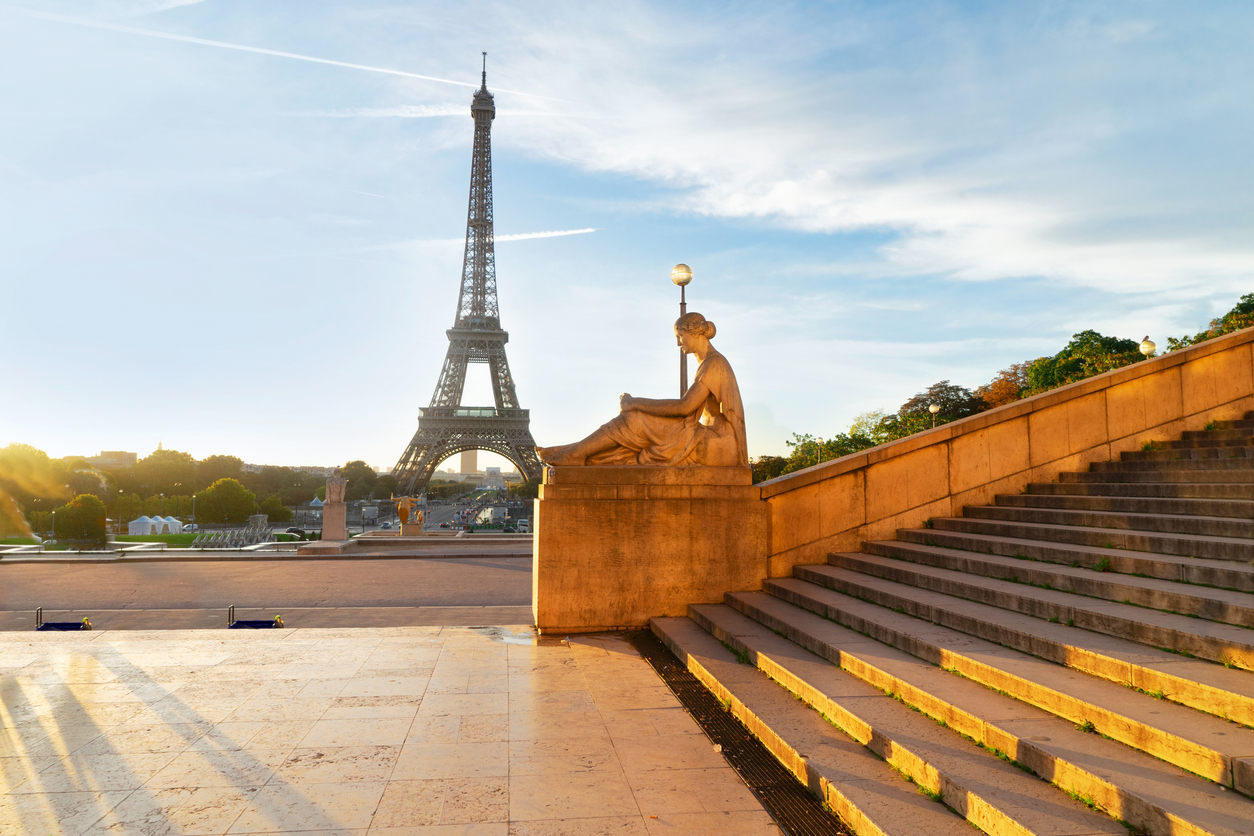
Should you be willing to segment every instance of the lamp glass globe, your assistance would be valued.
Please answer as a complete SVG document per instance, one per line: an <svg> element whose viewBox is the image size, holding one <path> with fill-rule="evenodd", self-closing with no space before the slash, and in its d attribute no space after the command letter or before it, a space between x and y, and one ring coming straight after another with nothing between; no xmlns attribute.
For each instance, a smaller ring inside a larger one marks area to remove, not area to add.
<svg viewBox="0 0 1254 836"><path fill-rule="evenodd" d="M675 265L671 272L671 279L673 283L679 286L685 286L691 282L693 274L691 268L685 264L682 263Z"/></svg>

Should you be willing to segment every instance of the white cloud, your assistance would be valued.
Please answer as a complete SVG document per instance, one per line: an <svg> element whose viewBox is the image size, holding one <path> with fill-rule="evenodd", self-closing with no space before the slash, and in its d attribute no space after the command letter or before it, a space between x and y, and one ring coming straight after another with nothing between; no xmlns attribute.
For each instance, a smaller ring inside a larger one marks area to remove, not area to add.
<svg viewBox="0 0 1254 836"><path fill-rule="evenodd" d="M535 154L595 171L629 175L676 189L660 201L674 211L732 219L754 219L816 234L877 229L895 238L880 249L881 271L979 281L1032 276L1119 292L1234 292L1254 275L1254 237L1233 235L1232 215L1208 228L1195 208L1210 202L1216 216L1235 202L1244 216L1251 214L1248 196L1206 180L1190 183L1180 174L1203 163L1182 148L1160 152L1195 103L1189 97L1133 99L1124 91L1135 75L1138 85L1194 84L1222 101L1236 100L1249 64L1214 76L1201 58L1183 80L1176 64L1157 65L1163 28L1152 21L1063 21L1045 25L1036 36L964 32L949 45L939 36L917 70L915 57L895 53L887 43L898 31L882 19L869 36L890 55L848 72L822 66L843 61L823 44L772 39L761 18L718 21L698 33L683 25L682 14L630 5L617 18L522 32L536 56L527 71L535 89L556 91L599 119L533 121L513 127L511 140ZM1068 38L1087 36L1084 54L1067 55ZM1186 132L1180 142L1202 142L1206 137ZM945 21L956 30L966 21Z"/></svg>

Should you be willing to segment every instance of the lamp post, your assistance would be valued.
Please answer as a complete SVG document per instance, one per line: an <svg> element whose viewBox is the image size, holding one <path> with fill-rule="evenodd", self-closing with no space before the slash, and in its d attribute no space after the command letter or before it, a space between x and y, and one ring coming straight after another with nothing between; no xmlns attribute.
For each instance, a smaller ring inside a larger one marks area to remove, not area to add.
<svg viewBox="0 0 1254 836"><path fill-rule="evenodd" d="M1137 349L1148 359L1154 355L1156 348L1156 344L1150 340L1147 334Z"/></svg>
<svg viewBox="0 0 1254 836"><path fill-rule="evenodd" d="M117 515L118 517L118 535L122 535L122 515L122 507L121 502L124 491L119 488L119 499Z"/></svg>
<svg viewBox="0 0 1254 836"><path fill-rule="evenodd" d="M818 437L817 442L817 464L822 464L822 451L823 439Z"/></svg>
<svg viewBox="0 0 1254 836"><path fill-rule="evenodd" d="M196 494L192 494L192 521L194 525L196 522L195 506L196 502ZM197 528L193 530L199 530Z"/></svg>
<svg viewBox="0 0 1254 836"><path fill-rule="evenodd" d="M932 416L932 427L935 428L937 415L940 410L940 406L936 404L931 404L928 408Z"/></svg>
<svg viewBox="0 0 1254 836"><path fill-rule="evenodd" d="M693 274L691 269L688 265L682 263L675 265L671 272L671 281L681 288L680 316L686 315L686 286L691 282ZM680 397L687 393L688 383L686 355L681 346L680 353Z"/></svg>
<svg viewBox="0 0 1254 836"><path fill-rule="evenodd" d="M163 492L158 494L160 498L159 502L159 516L164 517L164 496Z"/></svg>

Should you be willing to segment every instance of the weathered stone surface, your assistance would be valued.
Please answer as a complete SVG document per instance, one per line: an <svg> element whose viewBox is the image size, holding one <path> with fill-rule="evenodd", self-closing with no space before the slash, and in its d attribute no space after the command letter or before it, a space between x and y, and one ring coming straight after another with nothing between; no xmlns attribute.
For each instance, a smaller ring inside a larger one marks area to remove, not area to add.
<svg viewBox="0 0 1254 836"><path fill-rule="evenodd" d="M532 599L537 625L543 632L560 633L643 627L654 616L682 616L690 603L720 601L726 591L758 588L768 571L768 514L746 468L548 467L535 508L535 544Z"/></svg>

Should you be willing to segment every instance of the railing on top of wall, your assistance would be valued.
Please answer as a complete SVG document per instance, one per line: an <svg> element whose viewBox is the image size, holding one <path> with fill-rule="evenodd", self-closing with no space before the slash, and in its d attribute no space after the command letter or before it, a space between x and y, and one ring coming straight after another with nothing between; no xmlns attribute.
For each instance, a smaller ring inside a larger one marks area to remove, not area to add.
<svg viewBox="0 0 1254 836"><path fill-rule="evenodd" d="M927 517L960 515L964 505L990 504L997 493L1018 493L1028 482L1054 480L1059 472L1085 469L1092 461L1107 461L1148 441L1168 440L1187 430L1202 429L1209 421L1239 418L1254 407L1254 327L1088 379L899 440L761 483L761 495L771 508L770 577L790 575L793 565L822 562L830 551L859 550L863 540L893 538L898 528L919 526Z"/></svg>

